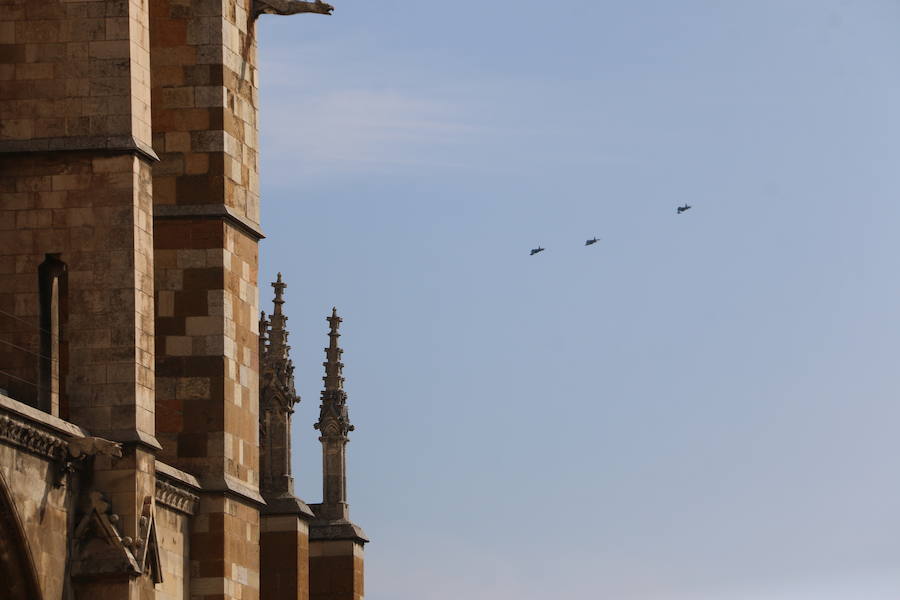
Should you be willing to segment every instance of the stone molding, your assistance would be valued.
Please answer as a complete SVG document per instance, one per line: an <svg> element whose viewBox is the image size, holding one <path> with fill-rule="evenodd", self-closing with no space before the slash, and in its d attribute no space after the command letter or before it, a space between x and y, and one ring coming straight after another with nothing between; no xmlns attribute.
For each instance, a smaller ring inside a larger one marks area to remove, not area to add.
<svg viewBox="0 0 900 600"><path fill-rule="evenodd" d="M67 454L68 442L63 437L46 431L29 423L5 415L0 417L0 440L25 449L30 452L54 461L59 460L64 460Z"/></svg>
<svg viewBox="0 0 900 600"><path fill-rule="evenodd" d="M224 204L173 205L165 204L154 205L153 212L154 219L221 219L233 225L258 242L266 237L261 230L259 225L243 216Z"/></svg>
<svg viewBox="0 0 900 600"><path fill-rule="evenodd" d="M305 521L309 521L315 518L315 514L304 501L292 495L279 497L264 497L267 505L261 509L261 514L266 515L294 515Z"/></svg>
<svg viewBox="0 0 900 600"><path fill-rule="evenodd" d="M257 488L251 487L244 483L228 475L223 476L219 474L203 479L201 483L201 493L207 494L224 494L249 505L262 509L267 504Z"/></svg>
<svg viewBox="0 0 900 600"><path fill-rule="evenodd" d="M62 434L67 437L85 437L90 434L84 429L72 423L4 395L0 394L0 413L8 414L15 418L35 424L52 432Z"/></svg>
<svg viewBox="0 0 900 600"><path fill-rule="evenodd" d="M309 536L309 541L330 541L349 540L363 545L370 542L365 533L359 526L349 522L319 522L310 523Z"/></svg>
<svg viewBox="0 0 900 600"><path fill-rule="evenodd" d="M69 151L103 151L134 152L151 162L158 162L159 158L153 149L132 136L126 135L118 136L87 136L43 138L16 140L0 140L0 153L54 152Z"/></svg>
<svg viewBox="0 0 900 600"><path fill-rule="evenodd" d="M173 484L158 477L155 486L155 497L156 501L163 505L183 513L190 515L195 514L200 497L187 489Z"/></svg>
<svg viewBox="0 0 900 600"><path fill-rule="evenodd" d="M191 515L195 514L198 506L199 498L200 485L195 477L157 460L155 463L156 479L155 497L158 502L177 511Z"/></svg>

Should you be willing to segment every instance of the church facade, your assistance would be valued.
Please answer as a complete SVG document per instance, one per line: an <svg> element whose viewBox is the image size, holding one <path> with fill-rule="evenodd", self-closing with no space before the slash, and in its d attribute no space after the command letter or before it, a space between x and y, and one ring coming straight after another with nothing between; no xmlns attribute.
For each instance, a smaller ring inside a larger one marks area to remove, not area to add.
<svg viewBox="0 0 900 600"><path fill-rule="evenodd" d="M256 19L262 13L331 12L326 3L283 0L0 0L0 579L10 600L360 600L363 596L363 531L350 520L346 491L346 445L351 431L343 382L337 311L330 318L318 431L323 449L323 499L309 506L295 494L290 465L290 420L296 401L284 306L286 285L278 275L272 308L260 316L257 253L261 241L258 166Z"/></svg>

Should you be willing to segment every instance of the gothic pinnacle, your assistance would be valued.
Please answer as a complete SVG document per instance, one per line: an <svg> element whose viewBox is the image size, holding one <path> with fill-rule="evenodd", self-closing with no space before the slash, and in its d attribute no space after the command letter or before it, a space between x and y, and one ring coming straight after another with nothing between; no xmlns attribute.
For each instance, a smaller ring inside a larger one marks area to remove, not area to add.
<svg viewBox="0 0 900 600"><path fill-rule="evenodd" d="M333 307L331 316L326 318L330 326L329 336L330 340L329 347L325 349L327 361L322 364L326 369L326 374L323 378L326 391L338 391L343 390L344 379L342 376L343 363L340 361L343 350L339 347L338 341L340 336L339 329L342 319L337 315L336 308Z"/></svg>
<svg viewBox="0 0 900 600"><path fill-rule="evenodd" d="M275 287L275 297L274 301L276 314L281 314L281 307L284 303L283 295L284 289L288 286L282 282L282 272L277 272L277 280L271 284L274 289Z"/></svg>
<svg viewBox="0 0 900 600"><path fill-rule="evenodd" d="M325 366L324 389L321 394L319 421L313 427L321 433L319 439L323 446L323 502L333 513L332 519L337 517L343 509L338 508L346 505L346 445L348 441L348 433L355 428L350 424L347 403L347 395L343 388L344 380L342 374L343 364L340 360L342 352L338 342L340 336L339 327L342 320L337 314L336 308L333 307L331 316L326 318L329 323L329 345L325 350L327 360L322 364Z"/></svg>
<svg viewBox="0 0 900 600"><path fill-rule="evenodd" d="M277 275L277 280L271 284L275 291L275 296L273 301L274 307L274 312L270 315L269 342L269 349L273 356L287 359L290 347L287 345L288 333L286 327L286 323L288 319L283 313L284 297L284 291L287 286L282 280L282 275L279 271Z"/></svg>

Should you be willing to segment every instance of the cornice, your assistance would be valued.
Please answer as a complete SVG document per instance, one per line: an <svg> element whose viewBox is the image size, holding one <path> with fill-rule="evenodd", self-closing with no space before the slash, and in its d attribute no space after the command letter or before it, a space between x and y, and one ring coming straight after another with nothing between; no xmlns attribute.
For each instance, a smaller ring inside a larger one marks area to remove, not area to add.
<svg viewBox="0 0 900 600"><path fill-rule="evenodd" d="M158 162L159 158L155 152L150 146L133 136L125 134L110 136L71 136L27 139L21 140L0 140L0 154L14 154L54 152L106 151L116 153L124 152L133 153L145 160L152 163Z"/></svg>
<svg viewBox="0 0 900 600"><path fill-rule="evenodd" d="M0 418L0 440L4 441L51 460L63 460L66 456L68 444L66 439L60 436L46 431L29 423L2 414Z"/></svg>
<svg viewBox="0 0 900 600"><path fill-rule="evenodd" d="M259 225L224 204L173 205L159 204L153 206L153 216L155 220L165 219L169 220L178 219L220 219L229 223L256 241L266 238Z"/></svg>
<svg viewBox="0 0 900 600"><path fill-rule="evenodd" d="M155 499L159 503L180 512L190 515L195 514L199 500L199 496L193 493L188 489L179 485L174 484L173 480L165 481L158 472L155 487Z"/></svg>

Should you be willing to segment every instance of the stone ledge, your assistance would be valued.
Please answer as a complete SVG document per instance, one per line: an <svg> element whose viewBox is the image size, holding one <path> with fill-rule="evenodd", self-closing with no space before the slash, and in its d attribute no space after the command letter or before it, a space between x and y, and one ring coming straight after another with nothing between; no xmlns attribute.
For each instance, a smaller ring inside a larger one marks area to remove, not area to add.
<svg viewBox="0 0 900 600"><path fill-rule="evenodd" d="M83 438L88 435L83 429L65 421L0 394L0 441L6 442L42 457L52 460L65 460L68 453L68 440L72 438Z"/></svg>
<svg viewBox="0 0 900 600"><path fill-rule="evenodd" d="M58 433L71 437L83 438L90 435L87 431L76 425L33 407L13 399L0 393L0 412L12 413L19 417L26 419L52 431Z"/></svg>
<svg viewBox="0 0 900 600"><path fill-rule="evenodd" d="M229 222L257 241L266 238L257 224L251 221L224 204L180 205L161 204L153 207L153 219L222 219Z"/></svg>
<svg viewBox="0 0 900 600"><path fill-rule="evenodd" d="M294 496L282 496L280 497L265 497L266 505L260 512L264 515L295 515L304 520L310 521L316 517L307 504L300 499Z"/></svg>
<svg viewBox="0 0 900 600"><path fill-rule="evenodd" d="M231 496L248 503L255 505L261 509L266 503L258 490L242 482L236 480L231 477L219 475L215 477L204 477L200 482L200 490L202 494L223 494Z"/></svg>
<svg viewBox="0 0 900 600"><path fill-rule="evenodd" d="M365 533L359 526L349 522L321 521L314 521L310 523L309 536L309 541L330 541L349 540L364 544L370 542Z"/></svg>
<svg viewBox="0 0 900 600"><path fill-rule="evenodd" d="M200 491L202 488L197 478L190 474L158 460L155 460L155 468L157 475L161 475L165 478L182 485L190 489Z"/></svg>
<svg viewBox="0 0 900 600"><path fill-rule="evenodd" d="M108 151L135 152L151 162L158 162L159 158L153 149L149 146L129 135L119 136L87 136L42 138L19 140L0 140L0 153L20 153L43 152L78 151L103 150Z"/></svg>
<svg viewBox="0 0 900 600"><path fill-rule="evenodd" d="M122 429L120 430L114 430L104 431L103 435L114 441L127 445L138 445L143 446L153 451L158 451L163 448L156 438L148 433L133 429Z"/></svg>
<svg viewBox="0 0 900 600"><path fill-rule="evenodd" d="M195 514L199 501L199 495L194 493L179 481L170 479L165 476L161 477L158 471L155 486L155 498L157 502L179 512L191 515Z"/></svg>

